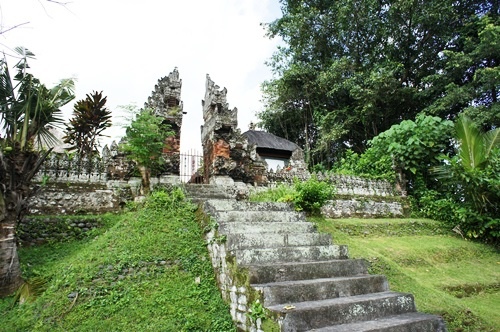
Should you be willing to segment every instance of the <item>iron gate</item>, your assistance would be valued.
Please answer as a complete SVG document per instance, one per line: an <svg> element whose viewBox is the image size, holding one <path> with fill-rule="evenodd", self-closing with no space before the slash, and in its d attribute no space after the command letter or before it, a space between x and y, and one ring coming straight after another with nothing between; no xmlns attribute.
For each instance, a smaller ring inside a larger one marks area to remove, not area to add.
<svg viewBox="0 0 500 332"><path fill-rule="evenodd" d="M179 168L180 180L184 183L197 183L199 184L204 183L203 155L201 152L194 150L190 150L188 151L180 153Z"/></svg>

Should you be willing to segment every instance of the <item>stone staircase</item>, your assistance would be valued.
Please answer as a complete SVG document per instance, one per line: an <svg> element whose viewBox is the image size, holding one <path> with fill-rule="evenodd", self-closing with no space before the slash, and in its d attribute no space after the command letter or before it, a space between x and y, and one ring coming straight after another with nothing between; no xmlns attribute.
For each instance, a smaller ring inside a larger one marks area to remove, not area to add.
<svg viewBox="0 0 500 332"><path fill-rule="evenodd" d="M281 331L292 332L296 331L337 332L357 331L414 332L446 331L445 324L440 317L416 312L413 295L390 291L385 276L368 274L366 261L358 259L348 259L347 246L332 244L329 234L319 234L312 223L307 222L303 214L293 211L288 204L274 203L255 203L225 199L209 199L203 205L204 212L210 216L213 227L206 235L210 254L223 297L230 303L232 317L241 331ZM263 320L259 317L252 317L251 307L260 304L266 308L271 319Z"/></svg>

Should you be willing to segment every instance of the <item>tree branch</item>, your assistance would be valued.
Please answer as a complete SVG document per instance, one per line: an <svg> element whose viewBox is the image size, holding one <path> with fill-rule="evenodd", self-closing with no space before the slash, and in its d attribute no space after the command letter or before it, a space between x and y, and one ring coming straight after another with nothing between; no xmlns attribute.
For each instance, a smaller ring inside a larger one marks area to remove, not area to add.
<svg viewBox="0 0 500 332"><path fill-rule="evenodd" d="M19 27L30 23L31 22L23 22L25 23L21 23L13 26L5 30L0 30L0 35L14 29Z"/></svg>
<svg viewBox="0 0 500 332"><path fill-rule="evenodd" d="M50 2L65 6L66 6L66 5L71 3L70 1L66 2L59 1L53 0L47 0L45 1Z"/></svg>

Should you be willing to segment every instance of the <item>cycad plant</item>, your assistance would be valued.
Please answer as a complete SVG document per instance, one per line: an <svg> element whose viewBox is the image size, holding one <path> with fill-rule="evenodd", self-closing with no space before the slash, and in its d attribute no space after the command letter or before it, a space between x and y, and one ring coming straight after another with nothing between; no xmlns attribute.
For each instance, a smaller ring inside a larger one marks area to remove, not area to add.
<svg viewBox="0 0 500 332"><path fill-rule="evenodd" d="M0 297L13 293L22 282L18 259L15 232L17 224L27 209L27 199L33 194L32 179L51 150L42 151L37 149L42 143L49 146L56 141L55 137L49 132L50 126L62 122L60 108L69 102L74 98L74 82L69 79L62 80L59 84L49 89L31 74L27 72L28 66L28 59L34 59L34 54L25 48L19 47L14 50L21 57L15 68L18 72L12 78L5 57L0 62Z"/></svg>

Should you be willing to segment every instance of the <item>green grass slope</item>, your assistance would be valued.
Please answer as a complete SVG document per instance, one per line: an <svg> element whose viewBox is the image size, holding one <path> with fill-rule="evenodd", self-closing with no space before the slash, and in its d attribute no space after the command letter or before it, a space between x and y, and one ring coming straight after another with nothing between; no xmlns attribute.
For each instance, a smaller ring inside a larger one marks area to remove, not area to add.
<svg viewBox="0 0 500 332"><path fill-rule="evenodd" d="M440 223L431 220L413 219L331 219L313 218L320 231L331 233L336 244L348 244L351 258L364 258L370 261L372 273L383 274L387 276L392 290L412 293L415 297L418 311L442 315L446 319L449 332L478 331L500 331L500 316L498 312L500 305L500 256L498 250L483 244L466 241L443 228Z"/></svg>
<svg viewBox="0 0 500 332"><path fill-rule="evenodd" d="M0 331L192 331L235 331L227 306L222 300L214 278L213 271L195 214L195 206L185 201L180 190L175 190L169 193L156 192L151 195L142 207L136 211L117 216L108 215L103 217L107 222L107 226L85 239L81 240L21 249L20 254L25 276L31 279L37 277L46 281L46 289L40 296L21 305L14 303L14 298L0 299Z"/></svg>

